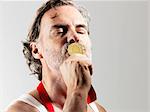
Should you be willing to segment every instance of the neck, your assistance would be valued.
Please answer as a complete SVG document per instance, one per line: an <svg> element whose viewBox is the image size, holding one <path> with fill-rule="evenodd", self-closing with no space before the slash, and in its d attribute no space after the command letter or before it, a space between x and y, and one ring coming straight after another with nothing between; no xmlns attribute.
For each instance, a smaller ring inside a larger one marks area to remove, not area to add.
<svg viewBox="0 0 150 112"><path fill-rule="evenodd" d="M57 71L53 69L50 70L48 66L44 67L42 69L42 82L44 86L44 87L48 94L53 104L58 107L62 109L65 102L66 96L66 86L64 82L61 74Z"/></svg>
<svg viewBox="0 0 150 112"><path fill-rule="evenodd" d="M51 103L58 107L58 108L63 109L63 105L64 105L66 99L66 95L67 89L62 77L62 75L57 71L53 69L49 69L48 66L47 67L45 63L44 66L42 62L43 69L42 67L42 82L45 89L51 101ZM92 86L91 87L91 88L88 95L90 96L88 98L87 101L89 103L96 100L96 94ZM43 102L40 99L39 94L37 90L35 90L28 93L30 94L36 98L39 102Z"/></svg>

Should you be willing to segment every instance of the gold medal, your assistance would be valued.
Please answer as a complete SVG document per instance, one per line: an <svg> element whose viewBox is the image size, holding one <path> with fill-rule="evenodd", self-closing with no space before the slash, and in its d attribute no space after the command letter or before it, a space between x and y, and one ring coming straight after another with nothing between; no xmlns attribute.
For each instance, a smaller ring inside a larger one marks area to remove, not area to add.
<svg viewBox="0 0 150 112"><path fill-rule="evenodd" d="M78 43L73 43L68 46L68 51L69 55L78 54L85 54L85 47L82 45Z"/></svg>

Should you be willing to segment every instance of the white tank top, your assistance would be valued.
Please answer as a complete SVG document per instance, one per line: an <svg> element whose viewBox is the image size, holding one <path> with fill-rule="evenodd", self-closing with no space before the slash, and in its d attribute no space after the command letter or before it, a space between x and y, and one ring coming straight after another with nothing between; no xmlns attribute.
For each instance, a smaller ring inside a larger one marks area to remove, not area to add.
<svg viewBox="0 0 150 112"><path fill-rule="evenodd" d="M47 109L38 101L32 96L28 94L25 94L23 95L16 100L22 101L38 109L39 111L40 112L47 112ZM89 104L88 104L94 112L100 112L97 107L95 103L93 102ZM59 112L62 111L58 108L54 108L55 110L55 112ZM54 104L53 107L55 107Z"/></svg>

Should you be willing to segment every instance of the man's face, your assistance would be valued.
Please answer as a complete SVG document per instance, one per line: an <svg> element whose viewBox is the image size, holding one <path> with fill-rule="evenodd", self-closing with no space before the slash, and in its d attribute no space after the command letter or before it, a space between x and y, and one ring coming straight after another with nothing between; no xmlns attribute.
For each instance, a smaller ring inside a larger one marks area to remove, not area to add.
<svg viewBox="0 0 150 112"><path fill-rule="evenodd" d="M54 70L59 70L59 66L63 63L64 60L68 58L67 47L67 46L71 39L72 40L85 46L86 54L85 54L90 60L91 58L91 43L88 34L87 24L85 20L78 10L75 8L71 6L61 6L54 9L51 9L44 14L41 21L41 28L38 41L42 55L46 62L49 68L56 69Z"/></svg>

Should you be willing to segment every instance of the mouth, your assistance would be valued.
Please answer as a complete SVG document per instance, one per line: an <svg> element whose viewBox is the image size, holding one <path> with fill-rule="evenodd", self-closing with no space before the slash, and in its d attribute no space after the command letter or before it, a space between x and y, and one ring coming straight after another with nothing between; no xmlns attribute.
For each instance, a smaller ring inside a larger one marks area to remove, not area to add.
<svg viewBox="0 0 150 112"><path fill-rule="evenodd" d="M70 43L72 44L67 43L63 46L62 50L62 54L64 57L66 59L72 55L77 54L84 55L89 58L90 58L86 51L86 47L82 44L78 43Z"/></svg>

